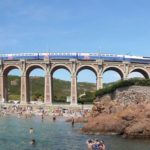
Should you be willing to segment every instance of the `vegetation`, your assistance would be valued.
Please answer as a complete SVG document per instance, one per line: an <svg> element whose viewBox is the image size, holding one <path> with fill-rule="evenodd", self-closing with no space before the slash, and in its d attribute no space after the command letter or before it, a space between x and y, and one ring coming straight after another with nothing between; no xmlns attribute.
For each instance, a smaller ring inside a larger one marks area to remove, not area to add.
<svg viewBox="0 0 150 150"><path fill-rule="evenodd" d="M65 102L68 95L69 97L70 95L71 84L70 81L66 81L53 78L53 98L54 102ZM30 91L31 99L34 100L43 100L44 98L44 77L30 77ZM8 76L8 88L9 100L20 100L20 93L21 81L19 76ZM81 99L80 97L79 101L92 101L94 100L94 93L90 91L95 91L96 89L96 85L92 83L87 83L81 82L79 83L78 84L78 96L79 96L85 92L87 96L85 96Z"/></svg>
<svg viewBox="0 0 150 150"><path fill-rule="evenodd" d="M95 98L95 93L93 92L88 91L84 93L86 94L85 95L81 97L78 98L78 102L82 104L87 103L92 103Z"/></svg>
<svg viewBox="0 0 150 150"><path fill-rule="evenodd" d="M132 79L126 80L121 80L109 85L110 86L107 86L102 89L96 91L95 94L96 97L101 97L106 94L114 92L117 88L119 88L129 86L135 85L140 86L150 86L150 79L133 78Z"/></svg>

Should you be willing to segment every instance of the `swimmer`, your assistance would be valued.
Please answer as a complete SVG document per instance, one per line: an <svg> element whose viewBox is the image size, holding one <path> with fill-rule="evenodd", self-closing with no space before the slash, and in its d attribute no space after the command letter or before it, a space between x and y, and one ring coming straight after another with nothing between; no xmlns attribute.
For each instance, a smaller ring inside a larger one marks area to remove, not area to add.
<svg viewBox="0 0 150 150"><path fill-rule="evenodd" d="M105 143L104 145L104 141L100 141L100 150L105 150L106 148Z"/></svg>
<svg viewBox="0 0 150 150"><path fill-rule="evenodd" d="M53 116L53 121L57 120L56 119L55 113Z"/></svg>
<svg viewBox="0 0 150 150"><path fill-rule="evenodd" d="M86 141L87 147L88 150L92 150L93 148L93 141L94 140L90 139Z"/></svg>
<svg viewBox="0 0 150 150"><path fill-rule="evenodd" d="M30 134L33 133L33 128L30 128L29 131Z"/></svg>
<svg viewBox="0 0 150 150"><path fill-rule="evenodd" d="M36 143L35 139L32 139L30 142L31 145L35 145Z"/></svg>
<svg viewBox="0 0 150 150"><path fill-rule="evenodd" d="M100 142L98 139L96 139L92 146L93 150L101 150L100 147L101 149L100 145L101 147Z"/></svg>
<svg viewBox="0 0 150 150"><path fill-rule="evenodd" d="M42 121L44 118L44 114L41 115Z"/></svg>
<svg viewBox="0 0 150 150"><path fill-rule="evenodd" d="M74 126L74 118L72 116L72 122L71 120L72 126L73 128Z"/></svg>

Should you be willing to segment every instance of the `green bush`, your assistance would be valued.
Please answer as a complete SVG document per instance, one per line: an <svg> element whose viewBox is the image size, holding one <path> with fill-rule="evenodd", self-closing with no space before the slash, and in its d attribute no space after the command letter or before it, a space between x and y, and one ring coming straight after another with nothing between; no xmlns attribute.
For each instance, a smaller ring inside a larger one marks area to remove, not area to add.
<svg viewBox="0 0 150 150"><path fill-rule="evenodd" d="M114 83L109 86L106 87L102 89L96 91L95 94L96 97L101 97L106 94L114 92L117 88L125 87L134 85L141 86L150 86L150 79L146 79L132 78L133 79L125 80L121 80Z"/></svg>
<svg viewBox="0 0 150 150"><path fill-rule="evenodd" d="M94 92L86 91L84 96L83 96L79 98L78 96L78 103L82 103L80 104L87 103L92 103L95 98L95 93Z"/></svg>

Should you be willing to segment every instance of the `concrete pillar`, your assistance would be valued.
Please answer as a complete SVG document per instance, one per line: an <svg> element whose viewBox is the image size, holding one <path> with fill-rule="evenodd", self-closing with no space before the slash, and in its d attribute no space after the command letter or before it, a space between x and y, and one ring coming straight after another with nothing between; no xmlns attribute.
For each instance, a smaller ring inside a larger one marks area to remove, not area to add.
<svg viewBox="0 0 150 150"><path fill-rule="evenodd" d="M21 104L27 104L29 100L28 97L29 99L27 92L27 77L24 75L22 75L21 78Z"/></svg>
<svg viewBox="0 0 150 150"><path fill-rule="evenodd" d="M97 90L104 88L103 87L103 82L102 75L97 75Z"/></svg>
<svg viewBox="0 0 150 150"><path fill-rule="evenodd" d="M5 94L4 89L4 82L3 84L4 81L3 76L0 76L0 101L3 102L4 102L5 98L5 95L4 92Z"/></svg>
<svg viewBox="0 0 150 150"><path fill-rule="evenodd" d="M52 77L50 73L51 72L46 72L45 79L45 83L44 96L44 103L49 104L51 105L52 103Z"/></svg>
<svg viewBox="0 0 150 150"><path fill-rule="evenodd" d="M76 74L73 74L71 77L71 105L77 105L77 78Z"/></svg>

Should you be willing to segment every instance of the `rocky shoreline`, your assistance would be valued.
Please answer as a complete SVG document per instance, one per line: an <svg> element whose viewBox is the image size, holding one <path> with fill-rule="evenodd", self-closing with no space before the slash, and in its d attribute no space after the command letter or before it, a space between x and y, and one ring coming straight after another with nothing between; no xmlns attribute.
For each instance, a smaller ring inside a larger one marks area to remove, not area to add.
<svg viewBox="0 0 150 150"><path fill-rule="evenodd" d="M132 87L127 87L118 89L113 93L104 96L95 100L91 115L88 117L87 122L82 129L83 133L94 134L116 134L126 138L150 138L150 87L142 86L130 86Z"/></svg>

